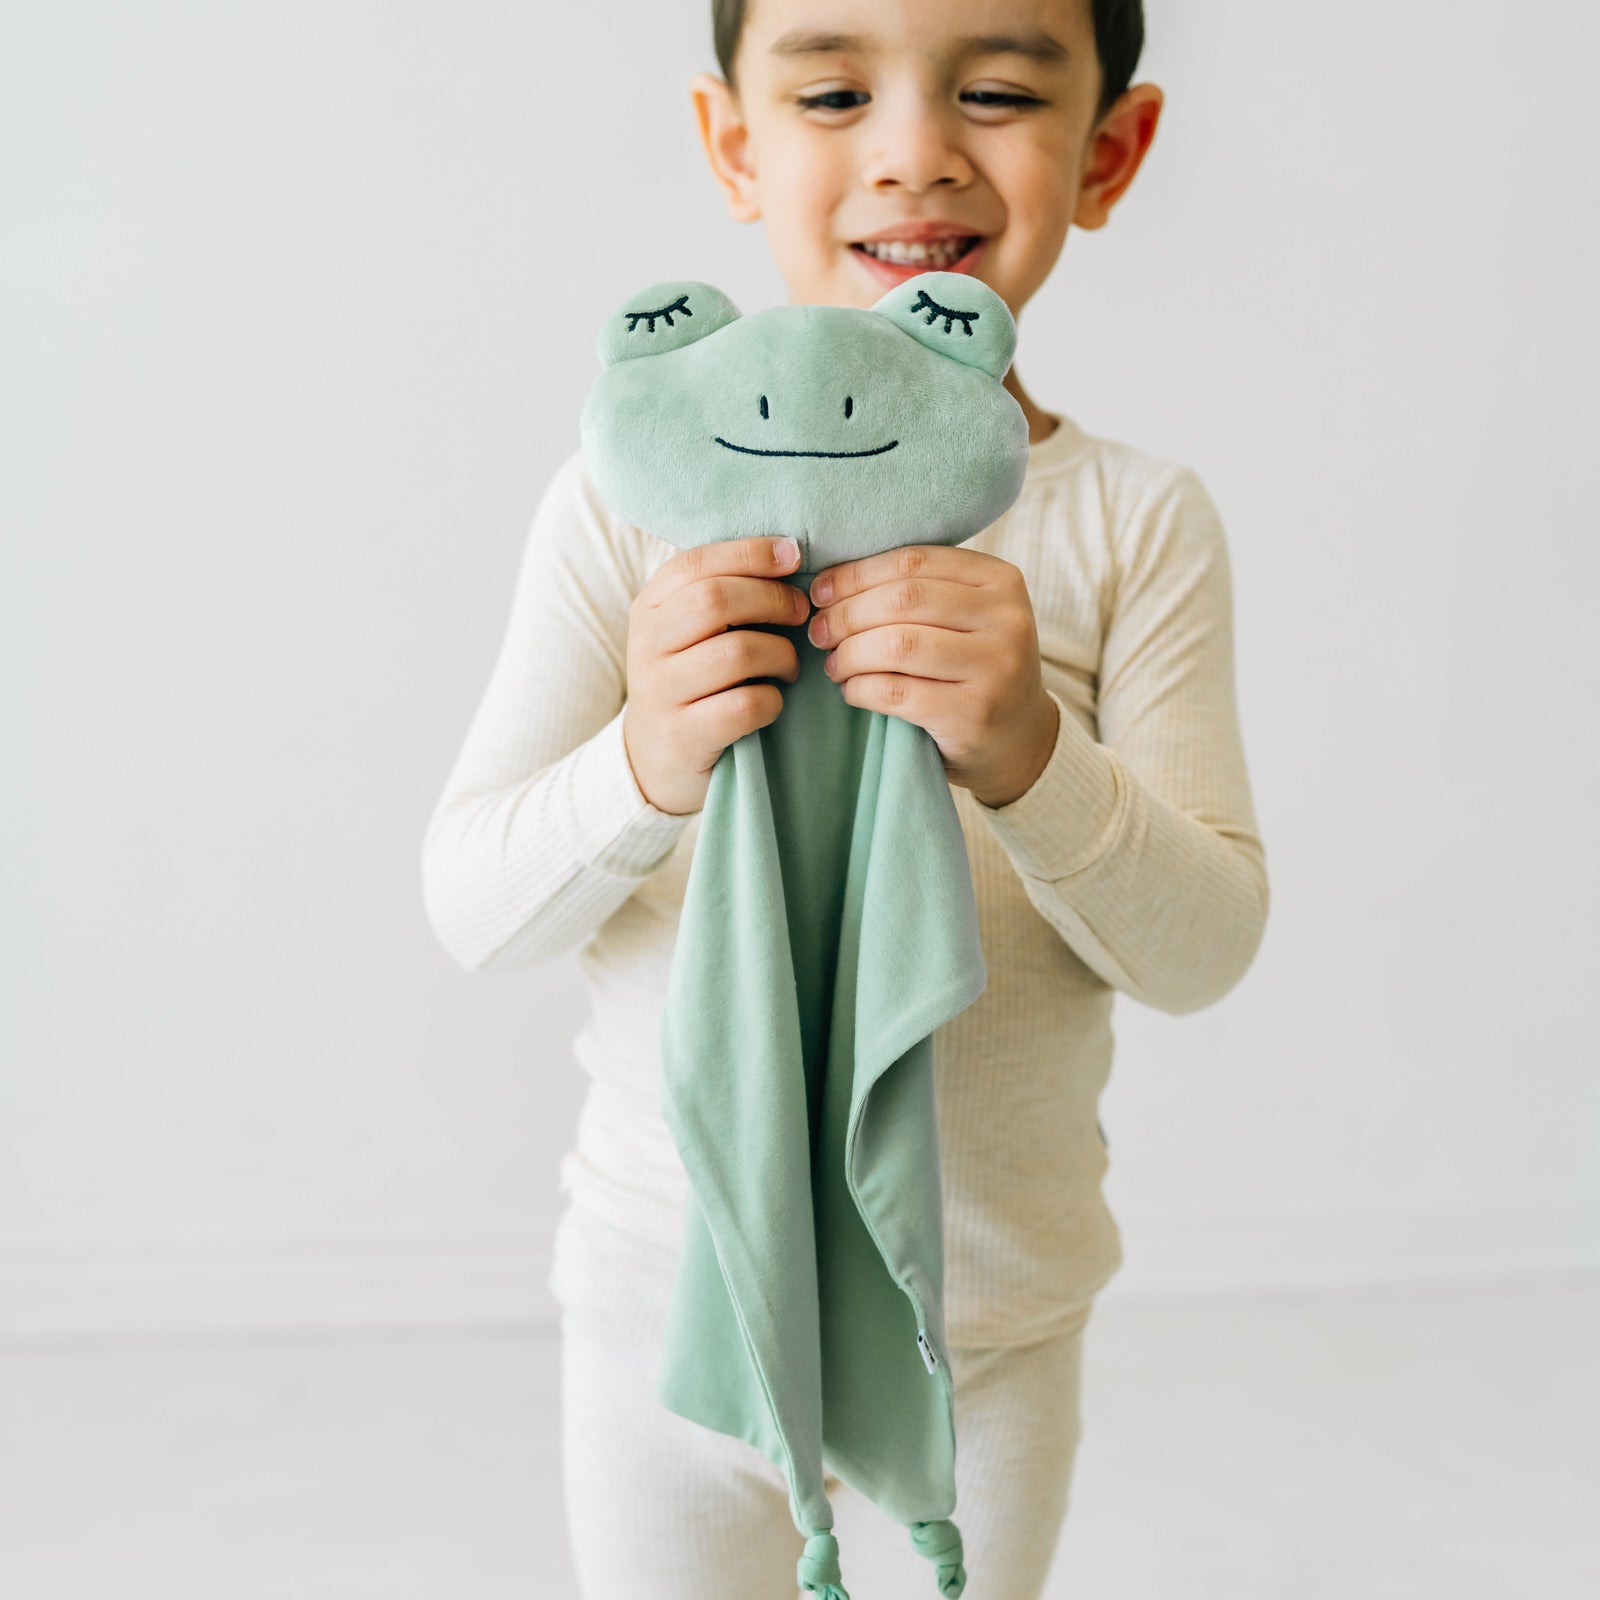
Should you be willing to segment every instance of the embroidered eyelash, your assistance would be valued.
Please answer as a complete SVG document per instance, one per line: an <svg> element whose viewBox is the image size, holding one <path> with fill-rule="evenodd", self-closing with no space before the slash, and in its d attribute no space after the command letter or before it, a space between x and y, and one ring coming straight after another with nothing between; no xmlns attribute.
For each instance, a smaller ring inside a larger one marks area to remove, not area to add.
<svg viewBox="0 0 1600 1600"><path fill-rule="evenodd" d="M944 308L931 299L925 290L919 290L918 297L910 309L913 314L927 306L930 312L924 321L930 326L942 315L945 319L944 331L948 334L952 331L952 320L961 319L965 334L971 336L973 332L970 323L981 314L975 311L966 312Z"/></svg>
<svg viewBox="0 0 1600 1600"><path fill-rule="evenodd" d="M654 332L655 319L659 317L664 318L668 327L673 326L672 316L674 312L679 312L686 317L694 315L687 305L687 292L668 305L653 311L623 312L629 320L627 331L634 332L640 320L648 320L647 332Z"/></svg>

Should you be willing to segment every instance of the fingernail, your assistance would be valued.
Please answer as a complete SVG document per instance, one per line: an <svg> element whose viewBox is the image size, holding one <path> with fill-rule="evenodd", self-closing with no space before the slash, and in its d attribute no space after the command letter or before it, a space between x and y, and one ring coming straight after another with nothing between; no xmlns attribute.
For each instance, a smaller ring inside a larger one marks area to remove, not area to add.
<svg viewBox="0 0 1600 1600"><path fill-rule="evenodd" d="M785 567L789 566L799 558L799 548L796 540L789 537L784 537L777 540L775 546L775 554L779 564Z"/></svg>
<svg viewBox="0 0 1600 1600"><path fill-rule="evenodd" d="M813 603L819 605L824 605L830 600L833 589L832 578L824 574L813 581L810 592Z"/></svg>

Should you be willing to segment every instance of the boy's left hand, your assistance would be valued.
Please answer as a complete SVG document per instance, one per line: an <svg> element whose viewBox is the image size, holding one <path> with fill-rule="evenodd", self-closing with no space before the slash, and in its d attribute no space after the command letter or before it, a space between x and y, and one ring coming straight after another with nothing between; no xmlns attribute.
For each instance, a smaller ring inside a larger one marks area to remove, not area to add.
<svg viewBox="0 0 1600 1600"><path fill-rule="evenodd" d="M808 625L810 642L829 651L824 665L850 705L897 716L928 731L940 749L948 780L993 808L1009 804L1028 790L1046 765L1056 740L1060 713L1043 686L1034 614L1021 571L1011 562L970 548L914 544L822 570L813 580L810 597L817 608Z"/></svg>

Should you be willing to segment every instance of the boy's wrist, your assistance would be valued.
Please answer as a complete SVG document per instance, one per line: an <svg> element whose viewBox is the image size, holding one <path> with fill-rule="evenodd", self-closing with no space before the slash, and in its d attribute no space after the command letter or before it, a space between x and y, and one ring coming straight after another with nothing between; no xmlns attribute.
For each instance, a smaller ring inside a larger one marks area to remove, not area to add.
<svg viewBox="0 0 1600 1600"><path fill-rule="evenodd" d="M1059 705L1041 685L1039 699L1025 725L1023 740L1015 757L993 781L969 787L973 797L991 809L1000 809L1014 803L1031 789L1047 767L1058 741L1061 714Z"/></svg>

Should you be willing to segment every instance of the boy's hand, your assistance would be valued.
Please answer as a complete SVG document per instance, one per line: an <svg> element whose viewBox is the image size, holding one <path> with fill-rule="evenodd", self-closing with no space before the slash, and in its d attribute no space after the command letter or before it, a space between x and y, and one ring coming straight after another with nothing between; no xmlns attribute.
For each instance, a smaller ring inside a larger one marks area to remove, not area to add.
<svg viewBox="0 0 1600 1600"><path fill-rule="evenodd" d="M679 815L700 810L708 793L712 768L724 749L744 734L774 722L783 707L782 691L766 679L797 680L800 665L795 641L770 627L797 629L808 615L809 602L800 587L781 576L796 569L800 553L793 541L758 536L697 546L674 554L648 579L632 603L627 642L623 745L641 794L660 810Z"/></svg>
<svg viewBox="0 0 1600 1600"><path fill-rule="evenodd" d="M815 611L807 630L812 643L829 651L824 665L849 704L897 716L928 731L940 749L948 780L994 808L1008 804L1024 794L1044 769L1056 741L1060 713L1043 686L1034 614L1021 571L1009 561L969 548L915 544L819 571L810 588Z"/></svg>

